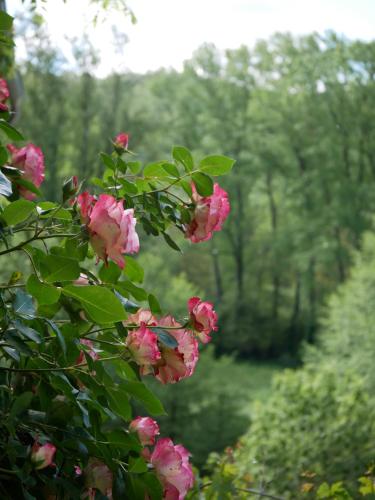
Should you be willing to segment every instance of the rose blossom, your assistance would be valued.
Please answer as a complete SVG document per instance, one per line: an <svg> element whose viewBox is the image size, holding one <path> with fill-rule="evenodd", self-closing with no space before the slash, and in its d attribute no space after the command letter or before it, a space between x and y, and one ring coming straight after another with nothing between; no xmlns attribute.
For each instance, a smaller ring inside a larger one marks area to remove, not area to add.
<svg viewBox="0 0 375 500"><path fill-rule="evenodd" d="M175 328L182 326L171 316L167 316L158 320L158 326L171 327L176 329L167 330L170 335L176 339L178 345L174 348L170 348L163 344L160 344L161 359L157 363L154 368L155 377L164 384L169 383L174 383L192 375L199 357L198 343L192 332L183 328Z"/></svg>
<svg viewBox="0 0 375 500"><path fill-rule="evenodd" d="M217 231L221 230L222 226L230 211L230 206L227 193L215 182L213 194L207 197L203 197L198 194L195 188L194 184L192 184L193 193L192 198L195 204L193 217L186 229L186 237L190 239L193 243L196 243L209 240L212 236L213 231Z"/></svg>
<svg viewBox="0 0 375 500"><path fill-rule="evenodd" d="M0 103L5 103L5 101L9 99L10 95L9 89L7 83L5 79L1 79L0 77Z"/></svg>
<svg viewBox="0 0 375 500"><path fill-rule="evenodd" d="M48 443L41 445L36 441L35 441L32 447L31 452L31 460L34 464L36 469L42 469L49 466L53 465L53 459L56 451L56 447L52 444Z"/></svg>
<svg viewBox="0 0 375 500"><path fill-rule="evenodd" d="M147 326L156 326L157 324L157 320L153 315L150 310L144 309L139 309L136 313L129 315L126 321L125 323L124 321L125 327L126 325L135 324L139 324L139 325L143 322Z"/></svg>
<svg viewBox="0 0 375 500"><path fill-rule="evenodd" d="M88 347L89 348L87 352L88 352L89 356L95 361L99 359L99 355L95 352L93 343L91 340L87 339L80 339L79 343ZM79 355L76 361L76 364L82 364L85 360L87 358L85 358L83 350L81 350Z"/></svg>
<svg viewBox="0 0 375 500"><path fill-rule="evenodd" d="M137 433L142 445L144 446L149 445L155 445L155 438L159 433L159 427L156 421L148 417L143 417L139 416L130 422L129 429L132 431Z"/></svg>
<svg viewBox="0 0 375 500"><path fill-rule="evenodd" d="M157 335L146 327L145 323L141 323L140 328L132 331L128 334L126 342L127 347L138 365L140 365L142 374L150 373L151 369L151 365L157 363L161 356L157 342Z"/></svg>
<svg viewBox="0 0 375 500"><path fill-rule="evenodd" d="M37 147L33 144L29 144L19 149L10 144L7 147L11 155L11 162L12 166L17 168L22 171L21 178L34 184L36 187L40 186L44 179L44 157L41 149ZM29 200L35 199L36 195L20 185L19 189L20 195Z"/></svg>
<svg viewBox="0 0 375 500"><path fill-rule="evenodd" d="M116 137L114 142L115 146L121 149L127 149L128 147L129 139L129 135L125 133L119 133Z"/></svg>
<svg viewBox="0 0 375 500"><path fill-rule="evenodd" d="M211 302L203 301L198 297L191 297L188 302L188 308L190 315L190 320L193 328L197 333L198 336L203 343L208 343L211 339L210 335L211 331L217 331L217 315L213 308L213 304Z"/></svg>
<svg viewBox="0 0 375 500"><path fill-rule="evenodd" d="M123 253L131 254L139 251L139 239L135 229L136 221L134 214L134 209L128 209L124 210L122 201L117 201L113 196L104 194L100 195L98 199L85 192L78 196L77 201L80 207L82 222L86 223L90 234L91 243L98 257L106 262L110 258L122 268L124 267L124 262Z"/></svg>
<svg viewBox="0 0 375 500"><path fill-rule="evenodd" d="M174 445L173 441L169 438L159 439L151 456L150 461L154 467L159 478L164 488L163 498L170 500L182 500L186 497L187 491L194 485L194 477L192 468L189 462L189 453L182 445Z"/></svg>
<svg viewBox="0 0 375 500"><path fill-rule="evenodd" d="M90 499L95 499L95 490L99 490L103 495L107 495L108 499L112 499L112 491L113 477L112 473L108 467L102 462L95 458L90 458L87 467L84 469L85 485L88 489L87 493Z"/></svg>
<svg viewBox="0 0 375 500"><path fill-rule="evenodd" d="M7 105L3 103L0 102L0 112L9 112L9 109Z"/></svg>

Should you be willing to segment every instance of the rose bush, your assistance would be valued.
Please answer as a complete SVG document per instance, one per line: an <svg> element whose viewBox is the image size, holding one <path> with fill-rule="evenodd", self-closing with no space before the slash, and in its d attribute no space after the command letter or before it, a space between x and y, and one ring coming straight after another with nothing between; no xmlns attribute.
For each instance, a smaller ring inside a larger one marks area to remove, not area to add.
<svg viewBox="0 0 375 500"><path fill-rule="evenodd" d="M217 330L217 318L212 304L194 297L189 302L185 318L175 318L163 311L156 297L142 287L143 270L133 255L140 251L140 237L160 237L175 250L180 250L169 230L174 228L195 243L206 240L221 227L229 211L228 196L211 177L227 173L234 163L228 157L207 157L197 163L185 147L173 147L171 159L142 166L129 151L129 135L121 132L113 141L113 154L100 153L105 170L103 177L92 179L93 186L82 192L76 175L62 185L60 202L43 201L41 193L45 170L42 150L32 144L24 145L24 137L8 121L9 113L0 119L0 257L6 269L8 256L13 253L29 262L29 271L24 273L9 268L9 279L0 285L0 494L2 498L80 498L183 499L194 481L188 450L166 437L156 438L159 433L158 423L149 416L133 417L134 402L151 416L164 415L163 405L142 381L145 376L154 377L163 384L174 383L193 374L199 357L198 339L209 343L211 332ZM0 81L0 100L3 105L10 98L6 82L3 77Z"/></svg>

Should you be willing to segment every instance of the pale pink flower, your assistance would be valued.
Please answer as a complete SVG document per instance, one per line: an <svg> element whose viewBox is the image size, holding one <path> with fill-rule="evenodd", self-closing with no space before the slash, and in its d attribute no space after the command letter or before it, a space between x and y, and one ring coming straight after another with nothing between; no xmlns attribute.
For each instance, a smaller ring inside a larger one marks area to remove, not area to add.
<svg viewBox="0 0 375 500"><path fill-rule="evenodd" d="M86 274L82 273L80 273L79 278L73 281L74 285L81 286L85 286L89 285L89 280Z"/></svg>
<svg viewBox="0 0 375 500"><path fill-rule="evenodd" d="M115 146L121 149L127 149L128 147L129 139L129 135L125 133L119 133L116 137L114 142Z"/></svg>
<svg viewBox="0 0 375 500"><path fill-rule="evenodd" d="M109 468L102 462L95 458L90 458L87 467L84 469L85 485L88 489L87 493L89 498L95 498L95 490L99 490L103 495L107 495L108 499L112 499L112 493L113 475Z"/></svg>
<svg viewBox="0 0 375 500"><path fill-rule="evenodd" d="M143 446L151 445L155 445L155 438L159 433L159 427L156 421L149 417L143 417L139 416L130 422L129 428L132 432L136 432L138 435L140 441Z"/></svg>
<svg viewBox="0 0 375 500"><path fill-rule="evenodd" d="M170 335L176 339L178 345L174 348L170 348L160 342L159 346L161 354L161 358L154 367L154 374L157 379L163 383L174 383L190 376L194 373L195 367L199 356L198 343L191 331L183 328L177 328L181 326L172 316L167 316L158 320L158 326L165 327L173 327L173 329L166 329Z"/></svg>
<svg viewBox="0 0 375 500"><path fill-rule="evenodd" d="M11 155L11 164L22 172L20 178L33 183L36 187L40 186L44 179L44 172L45 168L44 163L44 157L41 149L37 147L33 144L29 144L19 149L10 144L7 147ZM19 186L19 191L20 195L29 200L35 199L36 195L22 186Z"/></svg>
<svg viewBox="0 0 375 500"><path fill-rule="evenodd" d="M10 95L9 89L7 83L5 79L1 79L0 77L0 103L4 103L5 101L9 99Z"/></svg>
<svg viewBox="0 0 375 500"><path fill-rule="evenodd" d="M128 325L132 324L139 325L143 323L147 326L156 326L157 324L157 320L153 315L150 310L144 309L139 309L136 313L129 315L128 316L128 317L125 323L124 321L125 326Z"/></svg>
<svg viewBox="0 0 375 500"><path fill-rule="evenodd" d="M163 498L170 500L183 500L187 493L194 483L194 475L189 460L190 453L181 445L174 445L173 441L169 438L159 439L151 456L150 461L154 467L159 478L164 488Z"/></svg>
<svg viewBox="0 0 375 500"><path fill-rule="evenodd" d="M224 222L230 211L230 206L227 193L215 182L213 194L207 197L203 197L198 194L195 188L194 184L192 184L193 193L192 198L195 205L193 217L186 229L186 237L190 239L193 243L197 243L211 239L213 231L220 231Z"/></svg>
<svg viewBox="0 0 375 500"><path fill-rule="evenodd" d="M88 347L88 350L85 352L88 352L89 356L95 361L99 359L99 356L94 349L94 345L92 341L88 339L80 339L79 343ZM83 350L81 350L79 355L76 361L76 364L81 364L86 360Z"/></svg>
<svg viewBox="0 0 375 500"><path fill-rule="evenodd" d="M52 444L48 443L41 445L36 441L35 441L32 447L31 452L31 460L34 464L36 470L45 468L49 466L53 466L53 459L56 451L56 447Z"/></svg>
<svg viewBox="0 0 375 500"><path fill-rule="evenodd" d="M151 366L157 363L161 356L158 346L157 339L157 335L146 327L145 323L141 323L140 329L130 331L127 337L126 344L132 356L137 364L140 365L142 374L146 374L150 372Z"/></svg>
<svg viewBox="0 0 375 500"><path fill-rule="evenodd" d="M90 194L86 191L80 194L79 194L77 198L77 202L80 208L80 212L81 218L82 223L86 224L89 222L91 213L93 208L96 201L96 197Z"/></svg>
<svg viewBox="0 0 375 500"><path fill-rule="evenodd" d="M188 302L188 308L190 315L190 320L192 327L195 331L200 339L203 343L208 343L211 339L210 335L211 331L217 331L217 315L213 308L213 304L211 302L203 301L198 297L191 297Z"/></svg>
<svg viewBox="0 0 375 500"><path fill-rule="evenodd" d="M106 263L109 257L122 268L124 267L124 262L123 253L133 254L139 251L139 239L135 229L136 221L133 208L124 210L122 201L118 201L110 195L103 194L100 195L89 216L90 221L88 227L90 234L91 243L98 257L103 259Z"/></svg>

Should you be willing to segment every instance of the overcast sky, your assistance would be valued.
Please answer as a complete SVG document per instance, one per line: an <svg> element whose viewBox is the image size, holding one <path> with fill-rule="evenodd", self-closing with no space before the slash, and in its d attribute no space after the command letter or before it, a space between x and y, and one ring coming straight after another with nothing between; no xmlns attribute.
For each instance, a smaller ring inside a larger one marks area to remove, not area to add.
<svg viewBox="0 0 375 500"><path fill-rule="evenodd" d="M106 21L100 21L94 29L92 22L95 11L88 6L90 0L68 0L65 5L62 0L48 0L44 15L54 42L68 55L69 45L65 38L80 36L85 30L100 54L101 61L97 71L98 76L103 76L115 69L128 69L138 72L144 72L162 67L181 68L183 61L191 56L194 50L204 42L212 42L220 48L235 48L242 44L253 45L257 39L267 37L276 31L288 31L294 34L303 34L315 31L323 32L328 29L332 29L350 38L373 39L375 34L375 0L127 0L137 18L137 23L133 26L129 19L117 13L108 13ZM120 43L116 53L112 28L113 24L121 33L126 33L129 39L128 43ZM21 0L7 0L8 9L11 13L21 6Z"/></svg>

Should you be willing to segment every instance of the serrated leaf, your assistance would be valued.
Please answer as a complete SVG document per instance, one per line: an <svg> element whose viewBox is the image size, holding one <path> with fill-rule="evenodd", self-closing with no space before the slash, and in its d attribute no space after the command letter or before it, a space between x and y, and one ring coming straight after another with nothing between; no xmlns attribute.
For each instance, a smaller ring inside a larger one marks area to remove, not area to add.
<svg viewBox="0 0 375 500"><path fill-rule="evenodd" d="M66 257L55 255L48 255L42 260L43 266L42 271L43 279L48 283L58 282L62 281L72 281L78 279L80 274L80 268L78 262L74 259Z"/></svg>
<svg viewBox="0 0 375 500"><path fill-rule="evenodd" d="M116 165L112 157L109 155L105 153L100 153L101 160L102 160L105 166L112 170L114 170L116 169Z"/></svg>
<svg viewBox="0 0 375 500"><path fill-rule="evenodd" d="M126 193L131 194L136 194L138 193L138 189L137 185L125 179L118 179L118 180L122 186L123 189Z"/></svg>
<svg viewBox="0 0 375 500"><path fill-rule="evenodd" d="M235 162L233 159L225 156L215 155L211 155L213 156L208 156L202 159L200 163L200 170L205 173L215 176L224 175L230 172Z"/></svg>
<svg viewBox="0 0 375 500"><path fill-rule="evenodd" d="M165 171L171 176L175 178L179 178L180 176L179 170L178 169L174 164L165 162L163 165L162 165Z"/></svg>
<svg viewBox="0 0 375 500"><path fill-rule="evenodd" d="M172 155L175 160L180 163L184 166L186 171L189 172L194 169L194 161L192 156L189 150L186 148L182 146L175 146L172 150Z"/></svg>
<svg viewBox="0 0 375 500"><path fill-rule="evenodd" d="M163 236L167 244L173 249L177 251L181 252L181 250L180 248L174 241L167 233L163 232Z"/></svg>

